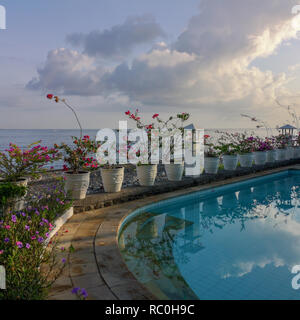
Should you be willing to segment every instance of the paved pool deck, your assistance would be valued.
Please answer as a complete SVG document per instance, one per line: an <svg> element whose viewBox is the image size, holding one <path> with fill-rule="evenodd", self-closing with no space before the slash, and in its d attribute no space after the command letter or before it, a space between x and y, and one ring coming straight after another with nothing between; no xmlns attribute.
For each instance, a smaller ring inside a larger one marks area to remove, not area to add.
<svg viewBox="0 0 300 320"><path fill-rule="evenodd" d="M287 166L249 174L211 183L165 193L116 205L86 212L82 212L74 215L60 230L59 241L60 245L67 248L71 245L74 247L75 251L69 254L66 265L60 276L51 288L48 299L51 300L70 300L79 299L70 292L75 287L85 288L88 293L88 299L95 300L150 300L158 298L165 298L159 293L154 296L143 287L135 278L127 268L123 260L118 247L117 239L119 227L121 226L123 219L136 209L154 202L190 193L245 180L252 178L259 177L289 169L300 169L300 164Z"/></svg>

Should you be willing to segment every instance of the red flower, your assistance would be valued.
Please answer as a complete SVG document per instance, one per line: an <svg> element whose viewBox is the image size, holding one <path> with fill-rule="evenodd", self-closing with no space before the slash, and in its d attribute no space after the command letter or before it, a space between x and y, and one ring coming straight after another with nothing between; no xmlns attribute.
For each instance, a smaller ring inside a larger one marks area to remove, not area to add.
<svg viewBox="0 0 300 320"><path fill-rule="evenodd" d="M160 115L158 114L154 114L152 118L154 119L158 117Z"/></svg>
<svg viewBox="0 0 300 320"><path fill-rule="evenodd" d="M153 126L152 125L148 125L147 128L148 129L153 129Z"/></svg>
<svg viewBox="0 0 300 320"><path fill-rule="evenodd" d="M47 97L48 99L52 99L53 98L53 94L48 94Z"/></svg>
<svg viewBox="0 0 300 320"><path fill-rule="evenodd" d="M130 115L132 113L128 110L129 111L125 112L126 115Z"/></svg>
<svg viewBox="0 0 300 320"><path fill-rule="evenodd" d="M135 120L135 117L133 113L131 116L131 118Z"/></svg>
<svg viewBox="0 0 300 320"><path fill-rule="evenodd" d="M205 140L206 139L210 138L210 136L208 135L204 135Z"/></svg>

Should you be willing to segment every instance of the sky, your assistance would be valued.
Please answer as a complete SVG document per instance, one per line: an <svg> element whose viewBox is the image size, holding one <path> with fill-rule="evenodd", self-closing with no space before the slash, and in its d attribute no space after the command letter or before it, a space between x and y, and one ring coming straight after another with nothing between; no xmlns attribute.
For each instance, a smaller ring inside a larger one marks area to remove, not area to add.
<svg viewBox="0 0 300 320"><path fill-rule="evenodd" d="M146 122L151 122L151 114L158 113L163 117L189 111L193 123L199 128L247 128L255 126L240 114L248 114L263 120L273 127L291 122L286 111L275 103L277 99L282 105L293 105L300 115L300 39L300 16L291 12L299 0L163 0L43 0L0 0L0 4L6 8L7 30L0 30L0 129L76 128L76 121L68 109L45 98L46 94L52 93L66 99L76 110L84 128L95 129L106 127L118 128L118 121L126 119L123 112L138 108Z"/></svg>

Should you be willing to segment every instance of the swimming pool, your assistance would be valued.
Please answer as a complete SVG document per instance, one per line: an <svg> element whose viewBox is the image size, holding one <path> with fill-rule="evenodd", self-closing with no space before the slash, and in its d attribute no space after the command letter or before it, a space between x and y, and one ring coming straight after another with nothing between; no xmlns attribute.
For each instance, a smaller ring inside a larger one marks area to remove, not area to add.
<svg viewBox="0 0 300 320"><path fill-rule="evenodd" d="M300 171L290 170L229 185L228 185L158 202L136 210L124 220L119 233L119 246L124 259L129 269L141 283L160 299L220 299L224 300L277 299L300 299L300 290L293 289L291 282L295 274L290 273L294 265L300 265Z"/></svg>

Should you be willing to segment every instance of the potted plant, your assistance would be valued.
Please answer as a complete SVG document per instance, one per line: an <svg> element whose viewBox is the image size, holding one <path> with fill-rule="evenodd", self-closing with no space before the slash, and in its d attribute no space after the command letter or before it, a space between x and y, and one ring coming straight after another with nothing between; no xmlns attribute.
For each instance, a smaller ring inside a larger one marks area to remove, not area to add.
<svg viewBox="0 0 300 320"><path fill-rule="evenodd" d="M215 148L212 142L209 141L210 137L209 135L205 135L204 138L205 151L204 152L204 169L205 173L210 174L217 174L219 166L220 161L219 157L219 153Z"/></svg>
<svg viewBox="0 0 300 320"><path fill-rule="evenodd" d="M218 144L215 148L220 151L221 156L222 154L222 159L225 171L226 170L232 171L236 170L238 162L238 158L237 154L238 150L237 145L238 147L238 139L239 135L238 133L220 132L222 134L218 140Z"/></svg>
<svg viewBox="0 0 300 320"><path fill-rule="evenodd" d="M274 137L275 141L276 149L276 161L282 161L286 160L287 156L287 149L288 141L287 136L281 134Z"/></svg>
<svg viewBox="0 0 300 320"><path fill-rule="evenodd" d="M137 128L146 130L148 135L149 149L151 145L151 132L154 128L158 132L159 146L162 147L162 139L167 138L175 137L179 139L178 141L164 140L171 142L163 149L162 160L169 159L170 163L164 165L167 176L169 181L180 181L182 178L184 170L184 163L182 159L175 159L175 145L182 143L183 145L182 135L184 128L183 126L184 122L188 120L190 116L188 113L181 113L174 116L170 116L168 120L162 120L159 116L159 114L154 114L152 118L157 122L153 123L147 125L143 124L139 115L139 110L132 114L129 110L125 113L130 119L135 121ZM153 178L157 173L157 164L150 164L151 154L149 151L148 156L148 164L143 164L140 161L137 166L137 172L139 181L144 185L153 185ZM148 183L146 177L150 178L149 179ZM175 133L181 133L178 135Z"/></svg>
<svg viewBox="0 0 300 320"><path fill-rule="evenodd" d="M253 161L253 144L254 140L253 136L247 137L246 138L246 134L241 134L239 137L239 143L237 144L238 160L242 168L243 167L252 167Z"/></svg>
<svg viewBox="0 0 300 320"><path fill-rule="evenodd" d="M300 158L300 132L299 132L294 142L294 158L296 159Z"/></svg>
<svg viewBox="0 0 300 320"><path fill-rule="evenodd" d="M124 167L121 166L117 164L110 164L109 162L105 164L102 163L102 159L97 160L99 161L101 165L100 169L102 181L104 189L105 192L109 193L113 193L120 192L121 190L124 178ZM108 151L106 151L106 156L108 155Z"/></svg>
<svg viewBox="0 0 300 320"><path fill-rule="evenodd" d="M26 193L26 187L17 185L10 182L6 182L4 183L0 183L0 216L9 212L10 211L18 211L23 209L24 207L24 197Z"/></svg>
<svg viewBox="0 0 300 320"><path fill-rule="evenodd" d="M104 191L108 193L113 193L120 192L121 190L124 178L124 167L116 165L105 165L100 168L103 186L104 187Z"/></svg>
<svg viewBox="0 0 300 320"><path fill-rule="evenodd" d="M129 110L125 113L129 118L129 119L134 121L137 128L140 129L145 129L147 132L148 139L143 146L144 150L133 150L138 158L143 158L143 161L138 161L136 165L137 175L140 186L153 186L157 175L157 164L151 164L151 152L148 151L151 144L151 131L154 127L154 123L147 125L143 124L139 115L139 110L137 109L134 114ZM158 114L154 114L152 118L154 119L158 117ZM133 148L129 144L128 148Z"/></svg>
<svg viewBox="0 0 300 320"><path fill-rule="evenodd" d="M40 177L42 173L46 170L44 167L45 165L57 160L60 156L56 149L48 149L48 147L43 146L39 145L40 141L38 141L28 146L24 149L22 149L18 146L16 144L10 143L9 148L4 151L6 152L0 152L0 183L5 183L9 182L15 185L27 187L29 177L30 179L36 179ZM16 201L18 200L21 205L22 201L17 197ZM14 195L12 192L11 199ZM19 206L21 211L22 207L23 206Z"/></svg>
<svg viewBox="0 0 300 320"><path fill-rule="evenodd" d="M222 156L224 168L226 170L232 171L236 170L238 162L238 159L236 146L230 143L228 144L223 144L223 145L218 147Z"/></svg>
<svg viewBox="0 0 300 320"><path fill-rule="evenodd" d="M266 143L266 141L259 139L261 138L256 137L254 141L254 160L256 165L263 165L266 163L267 159L267 149L268 151L270 147L268 143Z"/></svg>
<svg viewBox="0 0 300 320"><path fill-rule="evenodd" d="M156 118L157 124L155 127L158 131L161 139L173 137L174 141L167 139L170 143L163 150L162 159L168 161L170 158L170 163L165 163L164 165L167 176L169 181L181 181L183 176L184 168L184 162L181 156L181 159L175 159L175 145L183 145L183 141L182 137L184 132L184 122L188 120L191 116L187 113L181 113L176 115L176 117L171 116L167 121L162 120L158 115ZM160 143L161 148L163 143ZM177 132L180 135L176 135ZM154 126L152 124L152 129Z"/></svg>
<svg viewBox="0 0 300 320"><path fill-rule="evenodd" d="M272 137L273 138L266 138L265 141L266 145L267 143L268 148L267 153L267 157L266 162L269 163L274 163L276 159L275 141L276 140Z"/></svg>
<svg viewBox="0 0 300 320"><path fill-rule="evenodd" d="M70 193L73 199L84 199L86 195L89 186L90 178L90 171L98 169L99 166L97 160L90 155L95 154L100 144L95 141L90 139L87 135L82 138L72 137L73 141L73 145L68 145L64 143L60 145L55 144L55 148L63 151L63 155L65 163L63 167L65 180L65 191Z"/></svg>

